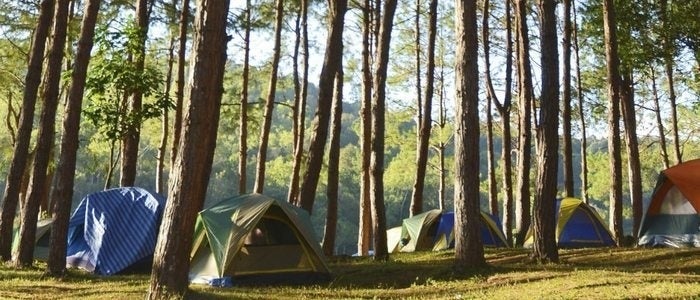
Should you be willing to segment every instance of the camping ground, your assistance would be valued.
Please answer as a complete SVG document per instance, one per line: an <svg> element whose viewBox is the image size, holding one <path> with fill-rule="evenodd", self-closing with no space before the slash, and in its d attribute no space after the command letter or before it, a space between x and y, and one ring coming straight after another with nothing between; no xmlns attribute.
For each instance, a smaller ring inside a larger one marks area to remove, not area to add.
<svg viewBox="0 0 700 300"><path fill-rule="evenodd" d="M489 266L466 274L457 274L451 269L454 251L424 252L392 254L390 263L379 263L367 258L333 257L330 264L335 279L325 284L298 286L238 286L230 288L219 288L191 285L191 299L347 299L351 298L452 299L563 299L680 298L685 299L700 298L700 248L673 249L659 248L591 248L560 251L561 264L540 265L530 262L528 249L502 249L486 248L486 256ZM148 274L97 276L73 269L62 280L43 276L44 264L38 263L34 269L16 270L0 265L0 299L144 299L150 278Z"/></svg>

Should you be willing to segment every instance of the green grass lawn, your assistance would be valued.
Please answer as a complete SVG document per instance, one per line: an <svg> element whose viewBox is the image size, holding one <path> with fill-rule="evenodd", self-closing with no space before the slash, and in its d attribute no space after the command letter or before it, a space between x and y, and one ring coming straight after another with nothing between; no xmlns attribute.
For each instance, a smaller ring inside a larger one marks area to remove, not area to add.
<svg viewBox="0 0 700 300"><path fill-rule="evenodd" d="M560 250L561 264L540 265L530 262L528 249L485 249L489 266L466 273L455 273L452 268L454 251L412 253L392 255L390 262L380 263L367 258L331 258L331 267L334 279L326 284L298 286L238 286L230 288L218 288L192 285L189 297L195 299L355 299L361 298L432 299L572 299L673 298L700 299L700 249L659 249L603 248L594 249ZM145 274L100 277L73 270L62 280L42 276L45 265L38 263L35 269L15 270L4 266L0 266L0 299L143 299L148 286L149 276Z"/></svg>

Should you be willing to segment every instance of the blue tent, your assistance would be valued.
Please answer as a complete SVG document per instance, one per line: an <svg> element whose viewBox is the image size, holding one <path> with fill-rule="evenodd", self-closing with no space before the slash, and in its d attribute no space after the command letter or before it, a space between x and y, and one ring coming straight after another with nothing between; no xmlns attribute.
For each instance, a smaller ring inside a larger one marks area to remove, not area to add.
<svg viewBox="0 0 700 300"><path fill-rule="evenodd" d="M501 229L500 222L494 217L482 211L481 214L480 231L483 245L489 247L507 247L507 243L504 235ZM454 225L454 212L443 212L439 218L436 235L435 234L434 250L440 250L450 248L454 248L454 235L453 231Z"/></svg>
<svg viewBox="0 0 700 300"><path fill-rule="evenodd" d="M67 267L79 267L96 274L105 275L111 275L120 272L138 262L152 259L166 198L138 187L125 187L106 190L88 195L83 198L71 217L68 230L67 261Z"/></svg>

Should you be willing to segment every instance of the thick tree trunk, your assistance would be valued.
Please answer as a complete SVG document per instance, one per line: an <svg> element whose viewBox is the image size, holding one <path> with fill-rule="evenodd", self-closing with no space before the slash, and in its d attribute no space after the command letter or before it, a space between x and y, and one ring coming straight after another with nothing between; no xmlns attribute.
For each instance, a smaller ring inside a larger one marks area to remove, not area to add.
<svg viewBox="0 0 700 300"><path fill-rule="evenodd" d="M263 193L265 180L267 153L273 113L276 90L278 71L281 54L281 33L283 24L284 8L284 0L276 0L276 18L274 39L273 54L271 65L271 72L268 87L268 92L264 107L263 122L259 139L259 144L256 168L256 178L254 188L254 193Z"/></svg>
<svg viewBox="0 0 700 300"><path fill-rule="evenodd" d="M328 184L326 193L328 202L325 227L322 247L325 255L332 256L334 252L336 236L338 212L339 192L339 171L340 149L340 142L342 115L343 85L343 72L341 67L335 75L335 86L332 112L331 131L328 161Z"/></svg>
<svg viewBox="0 0 700 300"><path fill-rule="evenodd" d="M423 211L423 197L430 142L430 135L432 127L432 104L434 96L435 51L435 47L437 32L437 10L438 0L431 0L429 6L429 17L428 40L425 93L419 129L419 133L416 176L413 189L411 210L411 214L414 215Z"/></svg>
<svg viewBox="0 0 700 300"><path fill-rule="evenodd" d="M370 191L370 171L371 137L371 105L372 93L371 54L371 34L372 30L371 25L371 15L370 0L365 0L364 5L362 23L362 98L360 114L362 134L360 143L361 145L361 169L360 190L361 188L359 211L358 240L358 253L363 256L368 255L372 238L372 225Z"/></svg>
<svg viewBox="0 0 700 300"><path fill-rule="evenodd" d="M631 72L626 72L622 77L621 89L620 92L622 117L625 125L625 134L628 157L628 164L630 196L633 215L633 233L634 237L638 234L643 212L643 193L640 155L637 137L637 124L634 100L633 76Z"/></svg>
<svg viewBox="0 0 700 300"><path fill-rule="evenodd" d="M397 4L397 0L385 0L379 25L377 49L376 50L373 87L374 91L372 102L372 136L370 166L370 197L372 205L372 214L373 224L375 260L384 261L390 259L387 247L386 224L386 216L384 200L384 154L386 85L390 44L394 17Z"/></svg>
<svg viewBox="0 0 700 300"><path fill-rule="evenodd" d="M344 17L347 10L347 0L338 0L333 2L329 8L329 12L330 20L328 28L329 32L323 66L320 74L318 104L314 120L314 128L310 139L308 163L304 173L299 196L300 206L311 214L315 198L318 183L323 162L325 146L328 135L329 120L331 115L331 108L333 99L334 83L335 74L342 69L343 36L344 22Z"/></svg>
<svg viewBox="0 0 700 300"><path fill-rule="evenodd" d="M42 98L43 106L41 114L37 139L37 147L29 186L21 214L22 218L19 231L19 245L15 265L19 267L25 267L33 265L33 257L39 206L42 201L42 197L46 195L47 181L47 171L52 150L55 144L55 121L59 98L59 89L67 31L67 21L70 0L57 0L55 8L51 47L48 54L47 68L43 88Z"/></svg>
<svg viewBox="0 0 700 300"><path fill-rule="evenodd" d="M540 37L542 84L540 116L537 128L538 162L537 183L534 202L534 218L533 227L534 237L533 258L540 262L559 262L557 243L555 238L556 226L555 209L557 190L559 146L559 67L558 60L556 4L555 0L539 0Z"/></svg>
<svg viewBox="0 0 700 300"><path fill-rule="evenodd" d="M613 0L604 0L603 12L604 17L605 48L607 67L607 79L609 103L608 122L608 152L610 156L610 207L610 227L616 241L619 244L623 236L622 219L622 185L620 133L619 120L620 122L620 95L619 91L620 85L619 61L616 32L616 20Z"/></svg>
<svg viewBox="0 0 700 300"><path fill-rule="evenodd" d="M519 108L520 112L519 127L517 176L518 180L517 184L516 209L515 215L516 226L515 245L522 246L525 236L530 227L531 222L530 183L531 153L531 122L533 91L531 68L529 52L529 36L526 17L527 17L527 0L518 0L516 3L516 21L518 48L518 64Z"/></svg>
<svg viewBox="0 0 700 300"><path fill-rule="evenodd" d="M22 178L25 171L28 158L34 114L38 89L41 82L41 76L43 68L43 57L47 38L53 17L55 0L43 0L40 5L39 16L34 34L24 86L22 106L19 119L19 126L15 140L12 159L7 177L1 209L0 226L0 261L7 261L11 259L11 248L14 222L22 184Z"/></svg>
<svg viewBox="0 0 700 300"><path fill-rule="evenodd" d="M140 136L140 121L135 125L129 126L122 140L121 155L120 186L134 186L136 178ZM147 0L136 0L136 25L139 30L139 41L134 63L137 71L142 73L144 69L146 51L145 46L148 34L150 9L149 6L153 4ZM129 114L140 114L143 96L141 91L137 90L129 97Z"/></svg>
<svg viewBox="0 0 700 300"><path fill-rule="evenodd" d="M94 31L101 0L90 0L85 5L81 30L71 77L71 85L68 96L63 123L63 136L56 174L56 185L51 194L52 204L52 225L50 239L50 246L47 265L47 273L56 277L61 276L65 273L68 224L70 216L75 174L77 150L79 145L80 116L88 65L93 44Z"/></svg>
<svg viewBox="0 0 700 300"><path fill-rule="evenodd" d="M201 210L207 189L216 143L223 86L223 77L226 58L226 44L228 39L226 33L227 14L229 7L229 0L198 0L194 26L195 30L193 41L193 54L190 67L192 79L187 88L189 100L177 158L169 182L168 204L165 209L154 256L153 266L147 299L168 299L176 297L185 297L188 285L189 260L184 258L189 257L197 212Z"/></svg>
<svg viewBox="0 0 700 300"><path fill-rule="evenodd" d="M571 75L571 51L572 23L571 18L572 0L564 0L564 23L562 45L563 54L562 95L562 112L563 150L564 193L568 197L575 197L574 188L573 159L572 136L572 128L571 124L572 120L571 96L572 92Z"/></svg>
<svg viewBox="0 0 700 300"><path fill-rule="evenodd" d="M456 90L455 105L456 109L455 132L455 167L454 196L455 218L454 230L455 234L455 268L460 271L485 265L484 251L480 234L479 183L479 119L478 96L478 81L473 79L478 77L478 53L476 1L455 1L455 16L456 38Z"/></svg>

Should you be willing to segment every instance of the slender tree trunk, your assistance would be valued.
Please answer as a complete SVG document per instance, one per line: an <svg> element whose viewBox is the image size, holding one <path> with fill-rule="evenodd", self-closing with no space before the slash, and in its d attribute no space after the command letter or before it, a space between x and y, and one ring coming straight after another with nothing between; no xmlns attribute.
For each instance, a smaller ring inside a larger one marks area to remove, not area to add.
<svg viewBox="0 0 700 300"><path fill-rule="evenodd" d="M371 105L372 93L371 54L371 45L372 41L371 36L371 5L370 0L365 0L363 9L362 26L362 99L360 111L361 126L362 130L361 145L361 172L360 186L361 192L359 210L358 243L358 253L363 256L368 255L372 238L372 224L371 211L370 188L370 171L371 131Z"/></svg>
<svg viewBox="0 0 700 300"><path fill-rule="evenodd" d="M498 193L498 189L496 181L495 167L495 162L493 128L492 103L498 100L494 100L495 94L493 91L493 86L491 81L490 68L490 48L489 33L490 1L485 0L483 5L482 32L482 38L484 50L484 55L485 75L487 88L486 97L487 98L486 105L487 160L488 172L488 201L490 210L490 214L495 216L499 215Z"/></svg>
<svg viewBox="0 0 700 300"><path fill-rule="evenodd" d="M666 133L664 127L661 115L661 111L659 101L659 97L657 87L655 72L653 67L650 67L651 76L652 84L652 88L655 113L657 125L659 136L659 145L664 165L664 169L669 169L670 165L667 149L666 137Z"/></svg>
<svg viewBox="0 0 700 300"><path fill-rule="evenodd" d="M529 36L526 17L527 15L527 0L518 0L516 3L516 10L518 50L519 110L520 110L518 152L519 153L517 171L518 183L517 181L516 220L516 229L515 242L517 246L522 246L526 234L530 227L531 222L530 203L530 180L531 156L531 122L533 90L531 69L529 53Z"/></svg>
<svg viewBox="0 0 700 300"><path fill-rule="evenodd" d="M479 133L478 82L473 78L478 78L478 53L476 1L455 1L456 53L456 90L455 105L456 109L455 132L455 174L454 189L455 225L454 229L455 241L455 259L454 266L459 271L465 271L470 268L480 267L486 264L480 232L479 185Z"/></svg>
<svg viewBox="0 0 700 300"><path fill-rule="evenodd" d="M165 107L162 112L163 114L161 124L162 124L161 133L161 140L158 148L156 178L156 193L164 194L164 176L166 149L168 143L169 131L169 112L170 108ZM172 72L174 61L174 54L175 38L174 35L171 37L168 56L168 69L166 77L165 88L164 94L168 97L170 96L170 89L172 81Z"/></svg>
<svg viewBox="0 0 700 300"><path fill-rule="evenodd" d="M587 194L588 178L587 153L587 135L584 108L584 103L580 59L579 54L578 31L578 27L576 21L577 18L575 1L571 0L572 4L573 24L574 28L573 33L576 67L577 92L579 119L580 123L581 137L580 156L581 154L581 200L588 204L589 203Z"/></svg>
<svg viewBox="0 0 700 300"><path fill-rule="evenodd" d="M441 138L437 147L439 163L439 191L438 195L439 199L439 210L445 210L446 206L446 174L447 172L445 166L445 152L446 144ZM439 116L438 125L440 129L442 133L447 125L444 92L445 94L444 81L444 58L441 63L441 72L440 72L438 92L439 98ZM443 57L441 54L439 57Z"/></svg>
<svg viewBox="0 0 700 300"><path fill-rule="evenodd" d="M505 86L504 100L502 104L499 102L497 97L493 97L494 102L501 118L502 134L502 146L501 155L503 183L503 195L504 199L503 208L503 228L508 245L513 245L513 205L512 159L511 155L512 149L511 122L510 114L512 103L512 58L513 50L511 12L511 1L506 1L505 9L506 13L506 63ZM487 82L490 91L494 96L493 85L489 83L492 80L487 76ZM490 61L487 67L490 70Z"/></svg>
<svg viewBox="0 0 700 300"><path fill-rule="evenodd" d="M304 0L301 4L302 8L301 15L301 32L302 62L302 73L301 84L296 96L299 100L297 103L297 110L295 116L297 130L295 136L294 160L292 180L288 197L289 202L299 204L299 199L295 199L299 191L299 175L303 161L304 147L305 129L306 107L306 102L308 90L308 72L309 64L308 25L307 21L308 17L308 1Z"/></svg>
<svg viewBox="0 0 700 300"><path fill-rule="evenodd" d="M121 170L120 186L132 186L135 184L137 169L137 165L140 137L140 120L136 125L132 125L128 127L122 140L121 157ZM134 62L137 72L143 73L145 64L145 45L148 34L150 9L148 0L136 0L136 25L139 31L139 39ZM129 114L139 115L142 107L142 92L137 89L129 98Z"/></svg>
<svg viewBox="0 0 700 300"><path fill-rule="evenodd" d="M423 184L419 185L419 181L424 182L425 172L424 167L421 174L421 141L423 118L423 107L421 74L422 70L421 65L421 45L420 41L421 33L420 19L421 9L421 0L415 0L414 38L415 64L415 75L416 83L415 87L416 103L416 159L416 170L414 184L412 191L409 215L411 217L422 212L423 208L423 196L422 192L424 188Z"/></svg>
<svg viewBox="0 0 700 300"><path fill-rule="evenodd" d="M332 256L334 252L336 237L338 211L339 193L339 171L340 149L340 140L342 116L343 84L343 71L341 67L335 75L335 86L332 113L331 130L329 152L327 196L328 202L328 206L322 247L325 255Z"/></svg>
<svg viewBox="0 0 700 300"><path fill-rule="evenodd" d="M423 197L430 142L430 135L432 127L432 105L434 94L435 53L435 48L437 32L437 10L438 0L431 0L429 6L429 17L428 40L425 93L419 129L418 151L416 163L417 163L416 177L413 188L411 212L413 216L423 211ZM418 44L419 38L416 39Z"/></svg>
<svg viewBox="0 0 700 300"><path fill-rule="evenodd" d="M42 98L43 106L40 119L36 153L31 175L30 183L24 205L22 209L22 218L19 231L19 245L15 265L19 267L25 267L33 265L33 257L39 206L42 201L41 197L46 195L47 179L47 171L55 141L55 121L59 97L59 89L67 31L67 21L70 0L57 0L55 8L51 47L48 54L48 59Z"/></svg>
<svg viewBox="0 0 700 300"><path fill-rule="evenodd" d="M672 39L672 32L663 37L663 56L665 71L667 79L669 92L669 99L671 110L671 116L672 130L674 141L674 147L677 165L678 164L682 163L682 154L679 134L677 110L677 100L674 82L674 63L673 56L675 51L674 42ZM668 8L668 0L662 0L659 2L660 18L665 31L668 32L672 30Z"/></svg>
<svg viewBox="0 0 700 300"><path fill-rule="evenodd" d="M637 137L637 124L634 100L633 75L631 71L627 71L622 77L622 81L620 94L621 102L621 111L625 126L625 134L628 157L629 186L630 190L631 205L633 214L633 233L634 237L638 234L643 212L643 193L640 155Z"/></svg>
<svg viewBox="0 0 700 300"><path fill-rule="evenodd" d="M85 5L80 35L71 77L71 84L68 96L63 123L63 136L56 174L56 185L51 194L52 204L52 223L50 239L50 245L46 272L55 277L61 276L65 273L67 237L74 183L77 151L79 144L80 116L88 65L93 44L94 31L101 0L89 0Z"/></svg>
<svg viewBox="0 0 700 300"><path fill-rule="evenodd" d="M174 166L175 159L177 155L181 132L182 124L182 115L184 99L185 72L186 56L187 34L189 19L189 4L190 0L182 0L182 7L180 12L179 27L179 31L177 73L176 99L173 126L173 140L171 152L171 158L170 167ZM245 84L244 87L248 87Z"/></svg>
<svg viewBox="0 0 700 300"><path fill-rule="evenodd" d="M539 0L540 37L542 84L540 116L537 128L538 162L537 182L534 205L534 220L533 225L534 239L533 258L540 262L559 262L558 250L555 235L557 225L555 216L558 170L559 144L559 66L558 62L556 0Z"/></svg>
<svg viewBox="0 0 700 300"><path fill-rule="evenodd" d="M314 202L323 161L325 144L328 136L328 129L333 99L334 83L335 74L342 69L343 36L344 22L344 17L347 10L347 0L338 0L330 4L329 10L330 20L328 28L327 48L322 69L320 74L318 104L314 120L314 128L310 139L308 163L304 173L299 196L300 206L311 214Z"/></svg>
<svg viewBox="0 0 700 300"><path fill-rule="evenodd" d="M394 16L397 5L397 0L385 0L379 26L373 85L374 92L372 102L372 135L370 169L370 197L372 204L372 214L373 224L375 260L384 261L389 260L389 254L387 250L386 221L384 198L384 155L386 83L389 58L389 52Z"/></svg>
<svg viewBox="0 0 700 300"><path fill-rule="evenodd" d="M284 0L276 0L276 17L273 52L273 56L271 66L271 71L268 88L268 92L265 103L263 119L263 123L261 129L257 159L256 172L256 178L254 188L254 193L263 193L265 179L267 152L271 127L277 81L278 71L281 54L281 34L283 22L284 10Z"/></svg>
<svg viewBox="0 0 700 300"><path fill-rule="evenodd" d="M55 0L43 0L40 5L39 15L33 38L27 71L24 82L25 83L17 133L14 146L12 159L7 177L1 209L0 226L0 261L7 261L11 259L11 248L14 222L22 184L22 179L27 163L37 95L43 68L43 59L45 44L53 18Z"/></svg>
<svg viewBox="0 0 700 300"><path fill-rule="evenodd" d="M563 157L564 189L566 197L574 197L573 151L572 144L572 128L571 124L572 120L571 96L572 92L571 75L571 49L572 23L571 18L572 0L564 0L564 26L562 44L563 55L562 94L562 105Z"/></svg>
<svg viewBox="0 0 700 300"><path fill-rule="evenodd" d="M619 61L616 32L616 23L615 10L613 0L604 0L604 4L603 8L604 18L605 47L608 79L607 77L609 103L608 122L608 152L610 156L610 174L611 178L610 185L610 226L618 246L623 236L622 219L622 183L620 139L620 129L619 125L620 117L620 80Z"/></svg>
<svg viewBox="0 0 700 300"><path fill-rule="evenodd" d="M238 160L239 158L238 173L239 180L238 185L238 191L239 195L247 194L247 162L248 158L247 154L248 148L248 129L247 125L248 121L249 78L250 74L250 59L251 19L251 0L246 0L246 21L244 31L244 44L243 48L244 54L242 81L241 100L239 116L239 137Z"/></svg>
<svg viewBox="0 0 700 300"><path fill-rule="evenodd" d="M192 239L197 212L201 210L206 193L216 143L223 86L223 79L226 57L226 25L229 0L198 0L194 26L195 32L193 40L192 59L190 67L192 79L187 88L189 100L177 158L169 182L168 204L165 209L156 247L149 290L146 299L160 299L185 298L188 286L189 260L182 257L189 257L192 244Z"/></svg>

